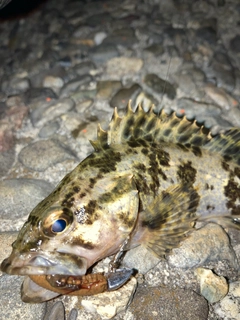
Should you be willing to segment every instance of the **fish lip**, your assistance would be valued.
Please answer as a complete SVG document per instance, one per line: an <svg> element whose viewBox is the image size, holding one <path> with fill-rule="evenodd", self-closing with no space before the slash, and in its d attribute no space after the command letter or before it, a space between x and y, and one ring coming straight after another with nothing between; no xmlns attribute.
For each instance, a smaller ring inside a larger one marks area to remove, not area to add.
<svg viewBox="0 0 240 320"><path fill-rule="evenodd" d="M30 274L48 274L48 271L53 270L55 265L51 260L47 259L42 256L36 256L32 257L29 261L23 257L18 259L14 257L10 256L11 257L7 258L2 262L1 266L1 270L9 274L27 275Z"/></svg>
<svg viewBox="0 0 240 320"><path fill-rule="evenodd" d="M1 270L7 274L16 275L34 275L51 274L74 275L81 275L85 274L87 269L86 265L86 259L82 258L81 257L82 265L81 269L78 265L69 265L65 264L60 261L48 258L40 254L36 254L32 257L29 257L29 254L22 254L20 255L12 254L1 263Z"/></svg>

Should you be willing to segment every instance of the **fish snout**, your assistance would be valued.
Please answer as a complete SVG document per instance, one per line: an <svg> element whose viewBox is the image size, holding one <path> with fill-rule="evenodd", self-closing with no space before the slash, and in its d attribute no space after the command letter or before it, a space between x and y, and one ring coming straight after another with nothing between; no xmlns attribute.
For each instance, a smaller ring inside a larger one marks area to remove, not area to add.
<svg viewBox="0 0 240 320"><path fill-rule="evenodd" d="M8 258L4 259L1 264L1 271L5 273L8 273L8 269L9 269L11 265L11 260L9 256Z"/></svg>

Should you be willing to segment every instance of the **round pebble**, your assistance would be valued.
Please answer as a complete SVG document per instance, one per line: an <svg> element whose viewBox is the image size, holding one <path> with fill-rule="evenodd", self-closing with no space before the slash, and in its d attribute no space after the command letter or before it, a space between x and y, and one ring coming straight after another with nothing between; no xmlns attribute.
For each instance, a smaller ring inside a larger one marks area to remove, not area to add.
<svg viewBox="0 0 240 320"><path fill-rule="evenodd" d="M112 58L115 57L119 56L119 53L117 47L112 44L105 44L103 43L99 45L95 47L94 47L89 51L89 55L93 62L97 64L102 64L106 62Z"/></svg>
<svg viewBox="0 0 240 320"><path fill-rule="evenodd" d="M181 245L179 248L173 249L173 253L168 256L168 261L171 265L175 267L186 268L191 268L201 266L207 262L216 260L220 259L224 260L228 260L233 267L237 268L237 259L234 251L230 244L228 236L220 226L215 224L209 223L204 227L193 232L191 234Z"/></svg>
<svg viewBox="0 0 240 320"><path fill-rule="evenodd" d="M44 138L48 138L54 134L59 128L60 126L58 122L56 121L51 121L53 122L49 122L45 124L42 128L39 133L39 137Z"/></svg>
<svg viewBox="0 0 240 320"><path fill-rule="evenodd" d="M0 187L1 191L0 195L1 209L1 218L4 219L14 220L22 217L29 213L37 204L53 190L53 185L43 180L27 179L20 178L18 179L11 179L0 181Z"/></svg>
<svg viewBox="0 0 240 320"><path fill-rule="evenodd" d="M170 100L174 99L176 95L176 91L173 85L169 82L162 79L155 74L147 74L144 79L145 84L154 91L158 93L159 94L166 94Z"/></svg>
<svg viewBox="0 0 240 320"><path fill-rule="evenodd" d="M112 98L110 102L111 107L115 108L117 105L118 109L125 109L127 105L129 100L135 100L136 97L141 90L141 86L140 86L137 84L133 84L131 87L127 88L123 88L118 91Z"/></svg>
<svg viewBox="0 0 240 320"><path fill-rule="evenodd" d="M142 285L138 289L132 304L129 309L130 312L135 315L138 320L153 319L161 319L170 320L174 319L183 320L190 319L207 320L208 316L208 306L206 300L194 292L189 290L177 289L172 289L164 287L153 287L147 288Z"/></svg>
<svg viewBox="0 0 240 320"><path fill-rule="evenodd" d="M117 57L108 61L106 65L108 75L114 75L120 77L130 73L135 73L140 71L143 65L143 60L141 59L135 58L121 57Z"/></svg>
<svg viewBox="0 0 240 320"><path fill-rule="evenodd" d="M46 104L46 106L42 106L42 108L35 108L31 114L30 116L32 122L34 126L39 126L44 124L52 120L69 111L73 109L74 105L75 105L73 100L68 98L65 98L61 99L57 100L59 101L54 101Z"/></svg>
<svg viewBox="0 0 240 320"><path fill-rule="evenodd" d="M111 96L122 87L122 85L120 81L98 81L97 84L97 96L98 98L107 99L111 97L113 97Z"/></svg>
<svg viewBox="0 0 240 320"><path fill-rule="evenodd" d="M62 88L64 84L63 80L60 78L58 77L49 76L45 77L45 78L43 82L43 86L49 88Z"/></svg>
<svg viewBox="0 0 240 320"><path fill-rule="evenodd" d="M205 297L210 303L214 303L219 301L221 300L227 295L228 291L228 286L227 281L224 277L220 277L215 274L210 270L209 270L202 268L198 268L196 271L197 276L200 283L200 289L201 295Z"/></svg>
<svg viewBox="0 0 240 320"><path fill-rule="evenodd" d="M108 35L104 32L99 32L97 33L96 33L94 37L94 41L96 45L100 45L107 36Z"/></svg>
<svg viewBox="0 0 240 320"><path fill-rule="evenodd" d="M76 157L71 150L67 146L63 146L58 140L48 140L41 140L27 146L21 150L18 157L20 162L25 166L30 169L37 171L43 171L52 166L53 166L59 162L62 162L69 159L73 159ZM41 159L41 161L38 160Z"/></svg>

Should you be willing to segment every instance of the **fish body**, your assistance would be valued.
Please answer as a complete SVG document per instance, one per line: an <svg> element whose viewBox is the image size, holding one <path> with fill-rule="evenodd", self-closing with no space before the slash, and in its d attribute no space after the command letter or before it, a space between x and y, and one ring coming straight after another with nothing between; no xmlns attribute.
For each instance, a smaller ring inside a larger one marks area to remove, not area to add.
<svg viewBox="0 0 240 320"><path fill-rule="evenodd" d="M129 103L126 115L121 119L115 110L108 132L99 127L97 141L91 141L95 151L84 160L62 180L53 192L33 209L13 245L12 255L2 262L1 270L10 274L33 275L55 274L81 276L96 262L106 257L117 253L125 242L124 251L142 244L159 256L163 256L178 245L193 228L195 221L206 219L239 228L240 206L240 130L236 127L214 137L210 131L193 121L178 117L173 113L169 115L163 112L157 115L151 110L144 112L140 105L134 113Z"/></svg>

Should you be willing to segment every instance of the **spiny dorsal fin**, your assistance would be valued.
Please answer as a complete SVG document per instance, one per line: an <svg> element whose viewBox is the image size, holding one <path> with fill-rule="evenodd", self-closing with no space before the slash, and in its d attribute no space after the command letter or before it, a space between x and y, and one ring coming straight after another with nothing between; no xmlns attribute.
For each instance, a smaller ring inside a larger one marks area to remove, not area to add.
<svg viewBox="0 0 240 320"><path fill-rule="evenodd" d="M104 149L108 148L109 144L108 145L108 140L109 132L106 131L101 128L100 124L98 124L97 133L97 139L95 140L90 140L91 145L93 146L94 150L98 152L99 151L102 149Z"/></svg>
<svg viewBox="0 0 240 320"><path fill-rule="evenodd" d="M227 159L231 159L239 165L240 165L240 129L234 128L213 137L209 129L208 129L202 125L198 125L196 120L192 121L188 120L185 116L181 117L176 116L175 112L168 114L162 110L158 116L153 112L153 108L150 108L148 112L144 112L140 104L134 113L131 106L131 102L128 102L127 111L125 116L121 118L118 114L115 108L112 119L109 126L109 130L104 132L99 125L97 140L91 142L95 150L97 151L106 149L109 145L120 144L130 140L144 139L146 142L153 143L163 142L170 143L174 143L185 147L194 149L197 153L197 148L201 147L208 150L222 154Z"/></svg>
<svg viewBox="0 0 240 320"><path fill-rule="evenodd" d="M238 128L234 127L216 136L211 140L207 146L208 150L212 151L213 152L218 152L223 155L226 161L232 160L232 161L236 163L240 166L240 128Z"/></svg>
<svg viewBox="0 0 240 320"><path fill-rule="evenodd" d="M188 144L191 145L201 146L207 143L211 138L209 131L205 127L197 125L196 121L188 121L185 117L181 118L177 117L175 113L173 112L169 115L162 110L160 114L156 115L151 107L146 113L139 104L135 112L133 112L129 101L126 115L122 118L120 118L115 109L108 133L108 144L119 144L127 140L134 139L144 139L150 142L157 142L162 141L172 143Z"/></svg>

